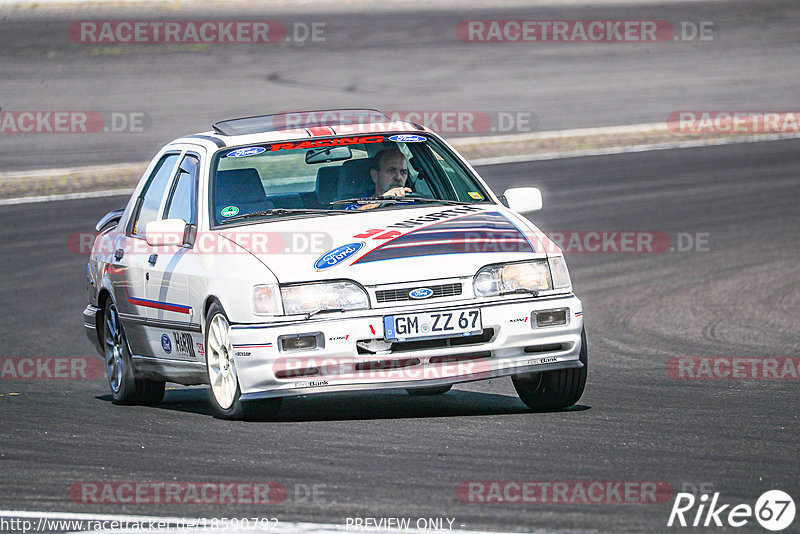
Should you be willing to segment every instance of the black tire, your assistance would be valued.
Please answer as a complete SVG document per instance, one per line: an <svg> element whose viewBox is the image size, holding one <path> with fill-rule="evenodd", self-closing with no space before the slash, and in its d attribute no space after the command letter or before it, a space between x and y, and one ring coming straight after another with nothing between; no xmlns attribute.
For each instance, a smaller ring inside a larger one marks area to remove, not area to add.
<svg viewBox="0 0 800 534"><path fill-rule="evenodd" d="M112 395L112 403L119 405L158 405L164 397L165 383L147 379L136 379L131 359L124 328L115 305L110 297L105 304L103 319L103 338L107 375Z"/></svg>
<svg viewBox="0 0 800 534"><path fill-rule="evenodd" d="M138 398L135 378L125 333L115 305L111 298L108 298L105 305L103 317L103 341L107 376L112 395L112 403L119 405L130 405L137 404Z"/></svg>
<svg viewBox="0 0 800 534"><path fill-rule="evenodd" d="M139 396L138 404L153 406L160 404L163 399L165 392L165 382L147 379L136 379L136 385L137 393Z"/></svg>
<svg viewBox="0 0 800 534"><path fill-rule="evenodd" d="M227 330L229 326L228 319L222 307L218 302L213 302L206 317L204 338L207 376L209 383L209 398L215 417L230 420L268 420L274 418L281 406L282 398L278 398L255 401L242 401L233 351L229 341ZM209 342L212 332L212 328L221 328L214 334L218 336L225 333L218 349L213 349ZM215 387L215 380L218 376L219 383L225 381L228 389Z"/></svg>
<svg viewBox="0 0 800 534"><path fill-rule="evenodd" d="M588 352L585 331L581 331L581 339L580 360L584 365L580 368L572 368L536 373L527 373L512 376L512 381L517 392L522 401L530 408L535 411L546 411L562 409L572 406L579 400L584 390L587 377L588 365Z"/></svg>
<svg viewBox="0 0 800 534"><path fill-rule="evenodd" d="M446 393L452 389L452 385L444 385L442 386L438 386L418 388L406 389L407 393L412 396L425 396L438 395Z"/></svg>

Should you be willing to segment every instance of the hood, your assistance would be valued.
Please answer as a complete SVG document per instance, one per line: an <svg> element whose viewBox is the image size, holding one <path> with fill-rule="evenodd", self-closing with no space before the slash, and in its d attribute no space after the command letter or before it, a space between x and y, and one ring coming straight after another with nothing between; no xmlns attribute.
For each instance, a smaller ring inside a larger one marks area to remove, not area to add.
<svg viewBox="0 0 800 534"><path fill-rule="evenodd" d="M257 257L274 273L280 283L341 279L350 279L366 286L412 281L471 276L487 264L546 257L538 229L525 219L500 206L465 205L461 206L420 206L380 210L351 212L335 215L276 220L224 230L219 232Z"/></svg>

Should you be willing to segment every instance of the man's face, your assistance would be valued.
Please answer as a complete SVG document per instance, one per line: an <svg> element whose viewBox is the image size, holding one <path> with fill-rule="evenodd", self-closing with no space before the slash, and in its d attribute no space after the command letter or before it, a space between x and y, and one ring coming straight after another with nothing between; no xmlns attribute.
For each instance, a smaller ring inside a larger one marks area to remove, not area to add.
<svg viewBox="0 0 800 534"><path fill-rule="evenodd" d="M408 177L408 166L405 156L400 152L390 152L381 158L379 170L371 170L371 177L376 186L375 192L376 196L380 196L394 187L404 187Z"/></svg>

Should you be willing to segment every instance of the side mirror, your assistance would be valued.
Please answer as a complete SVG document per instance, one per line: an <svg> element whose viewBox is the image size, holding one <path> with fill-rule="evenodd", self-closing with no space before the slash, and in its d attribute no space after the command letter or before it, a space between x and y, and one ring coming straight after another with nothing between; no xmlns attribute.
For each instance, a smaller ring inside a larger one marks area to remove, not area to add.
<svg viewBox="0 0 800 534"><path fill-rule="evenodd" d="M510 209L519 213L526 213L541 210L543 203L541 191L537 188L531 187L523 187L519 188L511 188L506 190L503 196L507 200L507 205Z"/></svg>
<svg viewBox="0 0 800 534"><path fill-rule="evenodd" d="M164 219L149 222L146 226L145 233L145 238L148 245L153 246L179 246L184 245L187 231L187 223L182 219Z"/></svg>

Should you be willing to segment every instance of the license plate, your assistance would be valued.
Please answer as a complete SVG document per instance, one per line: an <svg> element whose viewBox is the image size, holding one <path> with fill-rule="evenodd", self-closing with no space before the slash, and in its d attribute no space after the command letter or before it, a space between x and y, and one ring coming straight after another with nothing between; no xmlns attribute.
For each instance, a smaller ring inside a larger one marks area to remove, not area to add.
<svg viewBox="0 0 800 534"><path fill-rule="evenodd" d="M427 338L461 336L466 336L482 332L480 309L452 310L409 314L384 316L384 333L386 341L402 341L420 338Z"/></svg>

